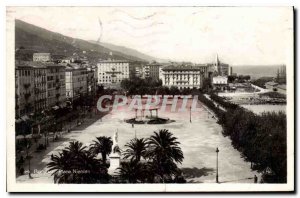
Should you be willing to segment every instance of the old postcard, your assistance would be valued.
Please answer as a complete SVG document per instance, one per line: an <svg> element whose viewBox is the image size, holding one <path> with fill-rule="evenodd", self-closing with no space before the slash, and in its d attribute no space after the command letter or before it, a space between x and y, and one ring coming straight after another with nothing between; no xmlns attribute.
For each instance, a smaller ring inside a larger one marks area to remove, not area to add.
<svg viewBox="0 0 300 198"><path fill-rule="evenodd" d="M36 7L7 7L7 111L7 191L12 192L185 192L294 191L294 28L294 7Z"/></svg>

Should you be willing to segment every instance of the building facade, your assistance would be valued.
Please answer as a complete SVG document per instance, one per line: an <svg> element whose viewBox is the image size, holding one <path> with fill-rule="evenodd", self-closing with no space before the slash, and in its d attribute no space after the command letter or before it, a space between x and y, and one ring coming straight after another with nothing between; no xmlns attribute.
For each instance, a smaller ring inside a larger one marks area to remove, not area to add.
<svg viewBox="0 0 300 198"><path fill-rule="evenodd" d="M168 87L175 86L179 88L179 89L190 88L190 89L195 88L199 88L202 86L202 82L205 77L207 72L207 65L199 65L195 66L191 65L181 65L179 66L171 65L165 67L161 69L161 78L163 85Z"/></svg>
<svg viewBox="0 0 300 198"><path fill-rule="evenodd" d="M19 117L30 114L31 113L38 112L57 106L61 107L65 106L65 77L64 75L65 71L65 67L54 63L48 62L38 62L25 61L16 63L15 78L16 86L15 84L16 100L16 116Z"/></svg>
<svg viewBox="0 0 300 198"><path fill-rule="evenodd" d="M212 80L213 88L216 90L226 90L226 89L228 86L228 77L226 76L216 76L214 77L213 78L213 82Z"/></svg>
<svg viewBox="0 0 300 198"><path fill-rule="evenodd" d="M159 73L161 65L160 64L153 62L155 63L148 64L143 67L144 77L147 78L151 78L155 80L159 80Z"/></svg>
<svg viewBox="0 0 300 198"><path fill-rule="evenodd" d="M102 85L107 88L120 88L120 84L123 79L128 79L130 74L129 67L130 64L129 61L115 60L110 60L106 61L102 61L97 64L98 74L98 85Z"/></svg>
<svg viewBox="0 0 300 198"><path fill-rule="evenodd" d="M94 95L96 93L97 85L97 68L87 68L87 91L89 95Z"/></svg>
<svg viewBox="0 0 300 198"><path fill-rule="evenodd" d="M65 81L66 87L66 91L65 95L66 97L69 101L73 101L77 99L81 96L83 96L87 94L88 93L87 80L87 70L86 68L82 68L74 64L70 66L67 66L65 72L65 77L66 83Z"/></svg>
<svg viewBox="0 0 300 198"><path fill-rule="evenodd" d="M140 78L144 78L144 75L143 68L146 63L138 61L132 61L131 63L130 61L129 68L129 78L132 79L136 77Z"/></svg>
<svg viewBox="0 0 300 198"><path fill-rule="evenodd" d="M66 91L65 76L65 66L52 64L47 66L48 70L47 75L47 105L48 107L59 106L65 106L66 97L65 95Z"/></svg>
<svg viewBox="0 0 300 198"><path fill-rule="evenodd" d="M15 101L16 117L21 117L25 115L27 115L33 112L34 110L34 100L35 102L34 93L34 87L33 68L25 65L18 65L20 64L16 65L15 76L16 81L15 88Z"/></svg>
<svg viewBox="0 0 300 198"><path fill-rule="evenodd" d="M43 66L37 66L39 67L34 67L33 71L34 85L34 96L35 94L34 100L35 98L34 105L34 111L36 112L40 112L45 109L47 108L47 67Z"/></svg>

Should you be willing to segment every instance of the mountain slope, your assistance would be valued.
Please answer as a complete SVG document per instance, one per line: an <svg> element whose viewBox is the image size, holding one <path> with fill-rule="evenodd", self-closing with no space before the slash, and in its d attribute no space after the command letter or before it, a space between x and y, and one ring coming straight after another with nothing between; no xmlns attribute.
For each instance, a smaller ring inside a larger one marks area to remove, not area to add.
<svg viewBox="0 0 300 198"><path fill-rule="evenodd" d="M64 57L70 56L74 54L86 56L91 63L96 63L100 59L118 59L138 61L146 61L140 58L129 55L116 51L107 48L100 45L83 40L70 37L58 33L52 32L47 30L19 20L15 20L15 48L18 49L22 48L16 52L16 59L32 60L32 53L37 52L49 52L56 55L66 56ZM110 52L113 52L111 57ZM85 52L83 55L83 50Z"/></svg>
<svg viewBox="0 0 300 198"><path fill-rule="evenodd" d="M138 51L134 49L122 46L116 45L109 43L107 43L101 42L100 45L111 50L121 52L126 55L136 57L145 60L149 61L149 62L154 61L158 61L160 60L156 58L145 54ZM89 41L92 43L98 43L95 41Z"/></svg>

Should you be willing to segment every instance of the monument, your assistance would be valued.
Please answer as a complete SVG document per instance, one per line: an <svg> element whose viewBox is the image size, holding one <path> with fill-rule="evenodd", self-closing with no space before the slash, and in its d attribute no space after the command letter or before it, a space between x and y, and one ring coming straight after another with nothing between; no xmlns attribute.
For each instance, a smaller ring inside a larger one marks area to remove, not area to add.
<svg viewBox="0 0 300 198"><path fill-rule="evenodd" d="M108 170L108 172L110 175L114 175L118 174L118 169L120 166L120 162L121 154L120 149L118 145L118 132L115 132L113 139L112 151L110 155L109 154L110 162L110 166Z"/></svg>

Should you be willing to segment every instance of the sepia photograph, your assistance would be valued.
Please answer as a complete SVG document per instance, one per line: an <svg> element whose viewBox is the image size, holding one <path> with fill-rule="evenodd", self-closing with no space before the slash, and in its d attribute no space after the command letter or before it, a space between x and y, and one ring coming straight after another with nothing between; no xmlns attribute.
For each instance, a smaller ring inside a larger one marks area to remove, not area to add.
<svg viewBox="0 0 300 198"><path fill-rule="evenodd" d="M75 7L44 7L40 6L16 7L6 7L7 129L7 191L12 192L202 192L294 191L294 132L294 7Z"/></svg>

